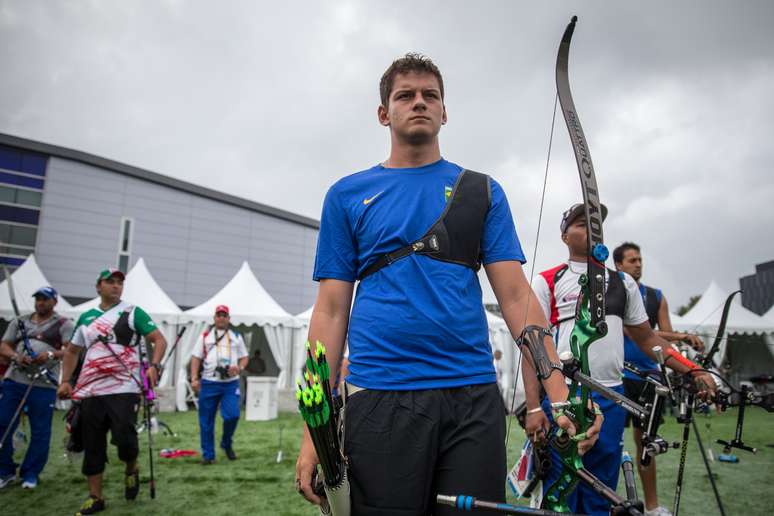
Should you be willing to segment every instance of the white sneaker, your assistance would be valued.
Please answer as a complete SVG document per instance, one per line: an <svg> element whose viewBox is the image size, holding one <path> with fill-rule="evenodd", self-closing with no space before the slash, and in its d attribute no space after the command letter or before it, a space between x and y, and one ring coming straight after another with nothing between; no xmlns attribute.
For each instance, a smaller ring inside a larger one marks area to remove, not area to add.
<svg viewBox="0 0 774 516"><path fill-rule="evenodd" d="M26 480L22 483L21 487L24 489L35 489L37 486L37 480Z"/></svg>
<svg viewBox="0 0 774 516"><path fill-rule="evenodd" d="M650 510L645 510L644 513L645 516L673 516L672 512L661 506L659 506L654 509Z"/></svg>
<svg viewBox="0 0 774 516"><path fill-rule="evenodd" d="M13 474L12 475L8 475L6 476L0 477L0 489L2 489L16 482L16 476L17 475Z"/></svg>

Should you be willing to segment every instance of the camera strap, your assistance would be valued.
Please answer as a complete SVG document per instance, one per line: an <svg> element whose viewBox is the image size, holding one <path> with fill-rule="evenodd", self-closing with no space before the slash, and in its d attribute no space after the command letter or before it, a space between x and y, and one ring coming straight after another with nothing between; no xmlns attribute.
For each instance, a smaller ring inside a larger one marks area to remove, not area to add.
<svg viewBox="0 0 774 516"><path fill-rule="evenodd" d="M217 336L217 331L215 331L215 336L216 338L214 343L208 348L205 341L210 332L214 329L214 325L207 330L203 333L202 337L202 341L203 353L202 362L206 361L207 356L214 346L217 346L219 342L225 335L225 333L218 337Z"/></svg>
<svg viewBox="0 0 774 516"><path fill-rule="evenodd" d="M225 336L227 336L228 347L228 358L230 363L231 357L231 341L229 333L230 333L228 327L225 332L219 337L217 335L217 330L213 331L216 338L214 345L216 349L216 362L217 362L216 366L220 365L220 348L219 341Z"/></svg>

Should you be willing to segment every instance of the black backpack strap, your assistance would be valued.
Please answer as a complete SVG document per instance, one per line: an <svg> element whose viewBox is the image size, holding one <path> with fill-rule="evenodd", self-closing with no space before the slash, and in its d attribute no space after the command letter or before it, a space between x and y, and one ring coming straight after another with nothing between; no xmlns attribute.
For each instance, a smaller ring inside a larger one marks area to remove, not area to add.
<svg viewBox="0 0 774 516"><path fill-rule="evenodd" d="M608 282L607 289L605 293L606 311L608 315L616 315L623 319L625 314L627 299L626 288L623 279L623 272L607 269L608 275Z"/></svg>
<svg viewBox="0 0 774 516"><path fill-rule="evenodd" d="M418 240L399 249L381 256L358 277L360 281L393 263L412 254L422 254L434 259L467 266L477 271L481 266L480 245L485 221L491 202L490 176L465 169L461 172L456 180L449 200L443 212L426 233Z"/></svg>
<svg viewBox="0 0 774 516"><path fill-rule="evenodd" d="M645 292L644 303L647 315L648 315L650 325L654 328L656 328L658 324L658 313L660 306L660 300L657 291L653 288L645 285Z"/></svg>

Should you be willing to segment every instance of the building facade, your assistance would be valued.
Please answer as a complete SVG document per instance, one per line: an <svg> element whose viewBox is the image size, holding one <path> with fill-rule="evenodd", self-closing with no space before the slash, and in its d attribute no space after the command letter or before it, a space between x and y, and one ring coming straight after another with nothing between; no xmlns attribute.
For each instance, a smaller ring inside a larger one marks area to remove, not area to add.
<svg viewBox="0 0 774 516"><path fill-rule="evenodd" d="M762 315L768 311L774 304L774 260L756 265L756 270L755 274L740 278L740 287L742 290L742 305L757 314Z"/></svg>
<svg viewBox="0 0 774 516"><path fill-rule="evenodd" d="M54 287L69 300L75 303L95 297L95 273L109 265L127 271L141 256L162 288L181 307L195 306L212 296L236 273L243 261L247 261L267 291L290 313L300 313L314 302L317 287L311 279L319 225L319 221L86 153L7 135L0 134L0 262L12 268L19 266L33 251L43 272Z"/></svg>

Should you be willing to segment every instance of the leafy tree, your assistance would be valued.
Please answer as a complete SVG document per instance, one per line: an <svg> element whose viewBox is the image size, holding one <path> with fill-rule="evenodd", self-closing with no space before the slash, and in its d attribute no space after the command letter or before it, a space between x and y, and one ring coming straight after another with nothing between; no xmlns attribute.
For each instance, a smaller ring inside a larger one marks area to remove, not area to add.
<svg viewBox="0 0 774 516"><path fill-rule="evenodd" d="M686 304L678 308L676 313L680 316L684 316L691 308L696 305L701 298L701 295L697 295L695 296L691 296Z"/></svg>

